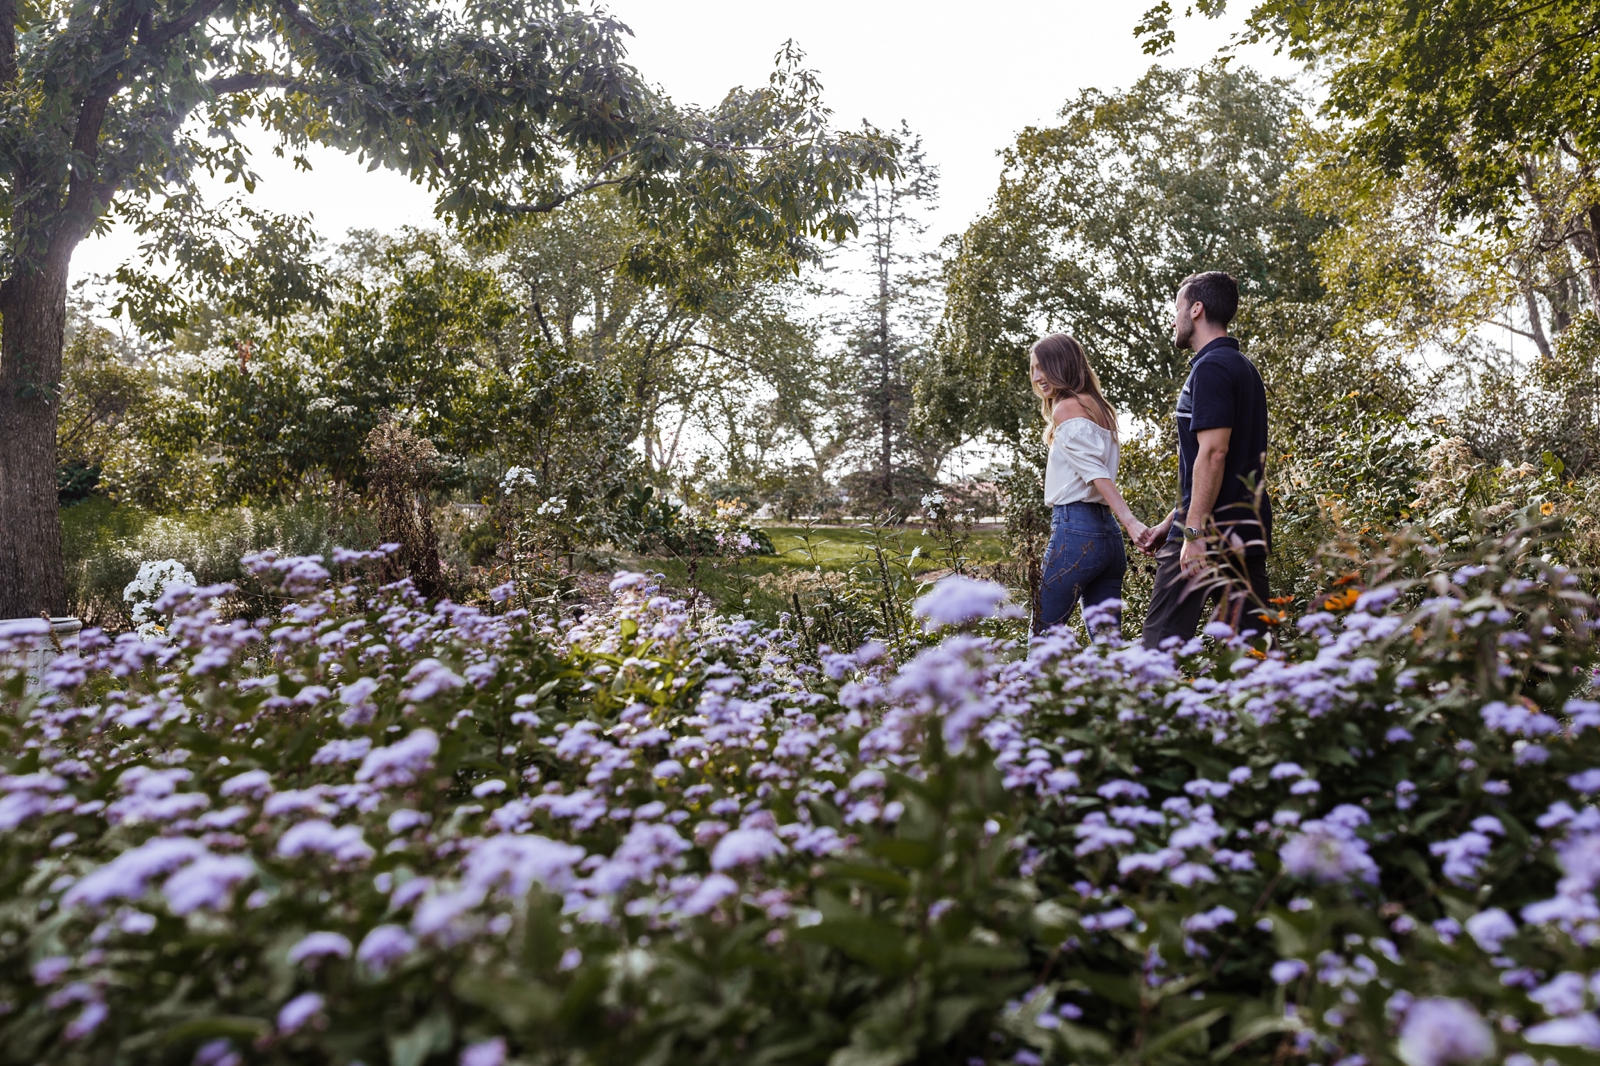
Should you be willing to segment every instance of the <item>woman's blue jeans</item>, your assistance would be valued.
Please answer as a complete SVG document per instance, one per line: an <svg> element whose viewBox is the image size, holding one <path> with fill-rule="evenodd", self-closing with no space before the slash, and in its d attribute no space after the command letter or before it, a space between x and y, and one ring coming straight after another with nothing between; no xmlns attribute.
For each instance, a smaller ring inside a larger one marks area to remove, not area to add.
<svg viewBox="0 0 1600 1066"><path fill-rule="evenodd" d="M1051 534L1045 555L1034 632L1041 633L1053 626L1065 623L1080 602L1086 607L1111 599L1120 599L1127 563L1122 531L1109 508L1105 504L1080 502L1053 507Z"/></svg>

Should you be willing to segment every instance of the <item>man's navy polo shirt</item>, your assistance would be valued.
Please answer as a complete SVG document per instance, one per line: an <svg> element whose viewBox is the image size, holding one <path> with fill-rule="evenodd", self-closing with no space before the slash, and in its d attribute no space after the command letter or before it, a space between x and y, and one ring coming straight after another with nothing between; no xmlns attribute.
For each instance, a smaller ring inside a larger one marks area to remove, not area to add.
<svg viewBox="0 0 1600 1066"><path fill-rule="evenodd" d="M1179 442L1181 505L1167 538L1181 541L1191 498L1193 466L1198 452L1198 431L1215 428L1231 428L1222 481L1212 515L1217 526L1235 533L1247 544L1246 555L1263 555L1271 549L1271 507L1264 491L1257 497L1257 489L1265 484L1264 467L1268 430L1267 404L1263 382L1253 363L1241 354L1236 339L1224 336L1209 343L1190 360L1190 371L1175 409Z"/></svg>

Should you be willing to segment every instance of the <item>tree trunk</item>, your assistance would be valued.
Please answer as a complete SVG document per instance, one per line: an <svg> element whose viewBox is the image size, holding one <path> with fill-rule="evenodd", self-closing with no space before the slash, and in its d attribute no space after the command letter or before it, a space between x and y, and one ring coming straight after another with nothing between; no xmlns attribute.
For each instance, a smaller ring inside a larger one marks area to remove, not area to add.
<svg viewBox="0 0 1600 1066"><path fill-rule="evenodd" d="M1579 250L1583 256L1587 270L1591 309L1600 318L1600 204L1589 205L1584 214L1588 223L1587 240L1579 242Z"/></svg>
<svg viewBox="0 0 1600 1066"><path fill-rule="evenodd" d="M37 273L17 273L0 286L0 618L36 617L43 611L55 616L65 615L68 608L57 493L55 448L66 309L68 255L50 255Z"/></svg>
<svg viewBox="0 0 1600 1066"><path fill-rule="evenodd" d="M879 360L879 383L880 457L882 484L886 507L890 506L894 498L893 457L893 419L891 385L892 372L890 346L889 309L890 298L889 275L892 247L893 201L892 197L889 218L885 218L880 194L877 205L878 301L877 341Z"/></svg>

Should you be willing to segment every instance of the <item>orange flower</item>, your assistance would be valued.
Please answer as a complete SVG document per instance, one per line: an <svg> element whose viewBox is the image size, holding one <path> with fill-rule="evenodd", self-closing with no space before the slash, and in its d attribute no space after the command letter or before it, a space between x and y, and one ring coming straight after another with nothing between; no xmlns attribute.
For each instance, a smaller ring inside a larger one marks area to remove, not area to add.
<svg viewBox="0 0 1600 1066"><path fill-rule="evenodd" d="M1547 502L1541 503L1540 512L1542 516L1549 516L1553 514L1555 510L1555 506L1553 502Z"/></svg>
<svg viewBox="0 0 1600 1066"><path fill-rule="evenodd" d="M1326 595L1321 604L1322 610L1338 611L1347 609L1353 606L1360 597L1362 590L1358 587L1349 587L1339 592Z"/></svg>

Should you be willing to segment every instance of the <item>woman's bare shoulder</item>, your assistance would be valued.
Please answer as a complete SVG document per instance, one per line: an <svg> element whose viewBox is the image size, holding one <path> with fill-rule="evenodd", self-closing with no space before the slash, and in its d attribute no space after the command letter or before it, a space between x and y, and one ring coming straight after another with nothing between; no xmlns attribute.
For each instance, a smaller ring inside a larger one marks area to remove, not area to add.
<svg viewBox="0 0 1600 1066"><path fill-rule="evenodd" d="M1059 425L1066 420L1074 418L1089 418L1094 421L1090 413L1081 400L1074 396L1058 399L1052 410L1052 417L1054 424Z"/></svg>

